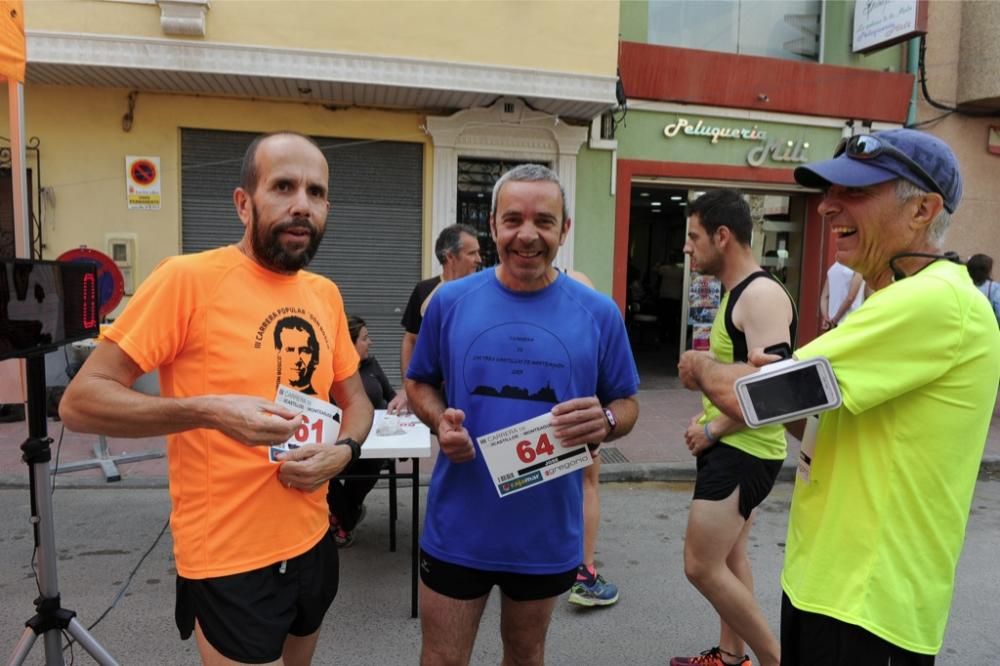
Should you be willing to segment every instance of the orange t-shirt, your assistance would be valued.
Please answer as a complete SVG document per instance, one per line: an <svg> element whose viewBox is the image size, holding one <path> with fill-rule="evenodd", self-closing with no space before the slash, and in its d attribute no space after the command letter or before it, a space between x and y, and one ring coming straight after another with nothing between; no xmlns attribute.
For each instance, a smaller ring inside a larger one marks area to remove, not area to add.
<svg viewBox="0 0 1000 666"><path fill-rule="evenodd" d="M243 394L274 400L278 385L285 384L328 400L331 384L358 372L359 357L349 335L340 291L330 280L305 271L289 277L268 271L231 246L206 252L166 259L150 276L106 334L146 372L159 367L161 396L186 397L217 394ZM213 429L196 429L168 436L167 450L172 511L171 522L178 573L185 578L199 579L245 572L302 554L316 544L328 529L326 486L310 494L284 487L277 478L279 465L269 461L267 446L247 446Z"/></svg>

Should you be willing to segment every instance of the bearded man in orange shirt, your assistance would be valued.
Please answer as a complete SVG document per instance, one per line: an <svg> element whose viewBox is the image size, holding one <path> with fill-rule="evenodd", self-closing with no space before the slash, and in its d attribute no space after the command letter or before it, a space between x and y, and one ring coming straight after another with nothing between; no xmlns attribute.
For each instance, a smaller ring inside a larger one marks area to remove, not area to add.
<svg viewBox="0 0 1000 666"><path fill-rule="evenodd" d="M326 278L302 270L313 256L325 230L328 209L328 164L313 140L290 131L260 136L247 149L233 201L246 233L237 245L167 259L149 276L67 389L60 406L60 415L71 430L121 437L166 436L172 506L171 523L178 575L176 621L183 639L195 633L203 664L278 663L294 666L310 664L323 618L339 584L337 549L330 534L325 497L327 481L359 455L372 421L372 409L358 374L359 358L350 339L339 289ZM311 410L292 409L276 402L279 389L303 392L289 377L270 338L288 321L305 322L315 331L316 349L309 352L315 366L308 383L323 400L331 398L343 410L336 442ZM160 396L146 396L130 388L140 375L159 368ZM277 455L268 445L285 442L303 432L316 436L299 448Z"/></svg>

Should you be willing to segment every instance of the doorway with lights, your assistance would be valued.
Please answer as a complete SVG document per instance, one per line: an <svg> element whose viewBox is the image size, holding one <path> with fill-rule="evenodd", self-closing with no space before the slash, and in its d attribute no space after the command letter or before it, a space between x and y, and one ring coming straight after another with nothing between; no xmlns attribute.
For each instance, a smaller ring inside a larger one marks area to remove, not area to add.
<svg viewBox="0 0 1000 666"><path fill-rule="evenodd" d="M711 186L694 183L635 179L632 183L630 201L626 305L626 324L644 388L663 388L676 386L676 366L680 353L687 349L708 349L708 334L723 290L716 279L691 271L689 259L683 251L687 233L687 206ZM756 260L783 283L796 304L799 300L807 197L803 193L758 190L742 186L751 209L754 226L752 245Z"/></svg>

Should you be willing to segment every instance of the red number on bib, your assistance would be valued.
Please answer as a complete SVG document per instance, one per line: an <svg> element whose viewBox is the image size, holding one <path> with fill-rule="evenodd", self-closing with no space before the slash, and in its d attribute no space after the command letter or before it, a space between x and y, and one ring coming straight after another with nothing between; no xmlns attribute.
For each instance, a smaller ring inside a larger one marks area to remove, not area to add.
<svg viewBox="0 0 1000 666"><path fill-rule="evenodd" d="M319 444L323 442L323 427L324 423L322 419L315 421L311 427L311 428L315 433L315 443Z"/></svg>
<svg viewBox="0 0 1000 666"><path fill-rule="evenodd" d="M296 441L304 443L308 441L309 432L309 428L308 426L309 420L307 416L303 414L303 422L296 430L294 436Z"/></svg>
<svg viewBox="0 0 1000 666"><path fill-rule="evenodd" d="M535 451L540 455L552 455L554 452L554 448L546 434L542 433Z"/></svg>
<svg viewBox="0 0 1000 666"><path fill-rule="evenodd" d="M526 463L530 463L535 460L538 455L552 455L554 452L554 448L546 434L543 433L534 447L530 440L524 440L518 443L516 447L517 454L521 461Z"/></svg>
<svg viewBox="0 0 1000 666"><path fill-rule="evenodd" d="M536 454L532 446L532 442L528 440L523 440L517 444L516 449L518 457L525 463L531 463L536 458Z"/></svg>

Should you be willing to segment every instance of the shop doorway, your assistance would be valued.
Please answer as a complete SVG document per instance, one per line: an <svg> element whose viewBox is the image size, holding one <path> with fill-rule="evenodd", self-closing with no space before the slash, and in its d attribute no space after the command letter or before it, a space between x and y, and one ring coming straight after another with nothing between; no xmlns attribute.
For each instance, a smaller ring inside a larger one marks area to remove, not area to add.
<svg viewBox="0 0 1000 666"><path fill-rule="evenodd" d="M682 335L681 327L686 266L683 251L686 235L686 209L689 197L689 189L666 185L634 183L631 189L628 257L626 318L633 349L645 387L656 377L675 376Z"/></svg>
<svg viewBox="0 0 1000 666"><path fill-rule="evenodd" d="M709 186L634 181L631 188L628 253L626 318L631 342L645 389L673 385L679 354L686 349L708 349L708 335L723 292L721 285L713 277L692 272L689 260L683 252L687 231L687 206L704 192ZM783 283L795 303L799 302L806 213L806 196L800 192L760 191L744 188L754 224L752 246L756 260Z"/></svg>

